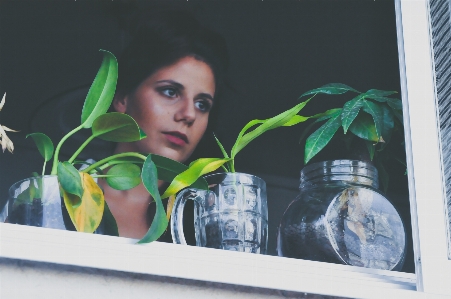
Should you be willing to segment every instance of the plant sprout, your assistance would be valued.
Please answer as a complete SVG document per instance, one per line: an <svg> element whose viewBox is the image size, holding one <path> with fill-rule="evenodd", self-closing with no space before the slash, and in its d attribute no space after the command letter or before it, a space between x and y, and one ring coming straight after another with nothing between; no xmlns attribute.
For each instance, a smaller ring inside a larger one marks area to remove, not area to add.
<svg viewBox="0 0 451 299"><path fill-rule="evenodd" d="M62 191L64 202L71 220L77 231L93 233L104 217L114 227L110 229L117 235L117 226L105 201L103 192L94 180L96 178L105 178L107 183L114 189L125 190L135 187L142 182L156 204L156 213L148 231L139 243L151 242L159 238L166 229L168 222L159 192L157 183L159 179L169 182L178 174L188 168L184 165L171 159L156 155L128 152L111 155L93 164L82 170L77 170L73 164L87 163L76 160L78 156L89 143L95 138L116 142L130 142L140 140L147 137L133 118L125 114L113 112L107 113L112 101L115 91L118 74L117 60L113 54L107 51L101 50L104 55L101 66L90 88L81 113L81 124L64 136L55 148L49 137L42 133L34 133L27 135L33 139L44 159L42 174L45 175L46 163L53 159L50 175L57 175ZM84 129L90 129L92 134L74 153L67 161L59 161L59 154L62 146L67 139L77 132ZM203 179L196 178L191 183L198 188L208 189L207 182ZM28 194L28 200L33 200L41 193L30 189L23 192ZM174 187L162 197L168 197L178 192L181 188Z"/></svg>

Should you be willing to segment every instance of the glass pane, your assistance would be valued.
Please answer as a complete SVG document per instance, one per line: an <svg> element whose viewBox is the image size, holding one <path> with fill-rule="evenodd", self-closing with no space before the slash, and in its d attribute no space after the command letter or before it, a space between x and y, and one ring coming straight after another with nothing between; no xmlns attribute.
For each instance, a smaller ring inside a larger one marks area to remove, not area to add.
<svg viewBox="0 0 451 299"><path fill-rule="evenodd" d="M229 152L241 128L251 119L266 119L294 106L303 92L330 83L344 83L361 92L374 89L400 92L398 53L394 1L243 1L238 4L234 1L129 1L140 11L152 10L160 5L191 11L203 25L222 34L227 41L230 57L228 89L223 93L215 133ZM26 119L33 132L45 132L55 141L79 124L81 107L88 88L74 88L92 81L93 72L98 66L97 49L112 50L118 57L130 38L136 20L130 10L120 6L123 1L101 2L96 3L37 1L11 1L3 3L0 12L1 66L0 79L1 95L5 90L11 98L2 112L2 124L17 129L24 128ZM340 127L335 138L307 164L329 160L351 158L371 163L371 155L380 156L388 150L378 151L386 142L397 146L384 168L378 166L378 175L372 175L370 185L376 182L384 196L361 188L345 188L335 193L329 206L311 206L329 212L323 231L331 236L329 245L307 243L306 251L342 249L344 245L349 250L323 261L392 268L405 256L404 266L395 270L414 273L409 197L404 165L397 160L405 160L402 129L389 138L383 132L380 140L368 136L377 134L372 113L388 115L388 127L399 120L387 103L383 112L375 112L371 105L363 102L356 121L361 125L350 126L345 137ZM304 165L305 138L301 137L309 122L271 131L253 141L236 156L236 170L263 177L267 184L268 212L268 255L283 255L277 247L277 235L285 210L299 194L299 177ZM10 134L17 146L15 155L3 154L8 159L0 159L0 169L10 169L0 182L0 192L7 190L15 182L40 169L41 157L29 155L29 144L21 140L24 136ZM334 108L339 108L358 94L352 91L340 95L317 95L300 114L313 115ZM375 259L361 258L374 248L360 245L387 241L396 248L404 237L396 213L400 216L405 230L406 252L398 252L389 246L387 252L379 252L387 261L381 263ZM221 155L210 133L196 150L195 158ZM97 142L83 152L80 159L102 159L111 149L110 145ZM186 205L186 238L189 244L195 245L193 206ZM81 134L68 141L67 147L77 148L88 137ZM390 201L394 209L369 209L371 203ZM349 166L348 179L359 180L358 167ZM386 97L399 98L399 94L376 96L372 104L384 103ZM295 236L304 227L298 223L288 228ZM363 132L373 141L365 142L355 137ZM317 122L305 136L306 138L319 127ZM358 193L363 199L361 205L355 203ZM365 131L361 127L369 124L371 128ZM166 241L172 242L171 237L166 234ZM297 244L294 251L302 251ZM317 215L312 211L309 216Z"/></svg>

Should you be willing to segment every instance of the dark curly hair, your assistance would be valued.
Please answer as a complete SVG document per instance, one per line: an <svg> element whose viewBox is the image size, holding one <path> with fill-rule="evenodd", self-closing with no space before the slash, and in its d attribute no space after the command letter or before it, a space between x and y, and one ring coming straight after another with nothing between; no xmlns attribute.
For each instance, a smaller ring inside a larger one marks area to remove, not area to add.
<svg viewBox="0 0 451 299"><path fill-rule="evenodd" d="M209 115L209 123L203 138L197 147L190 160L206 155L211 156L211 149L217 150L213 137L213 131L217 124L221 96L226 86L226 73L229 60L227 46L224 38L218 33L211 30L200 24L190 12L170 9L163 10L159 9L149 13L139 15L138 25L131 29L132 40L119 57L118 61L119 67L119 75L117 85L116 95L123 96L131 93L147 78L161 68L172 65L182 58L190 56L209 65L213 71L215 82L214 104Z"/></svg>
<svg viewBox="0 0 451 299"><path fill-rule="evenodd" d="M215 102L210 113L209 125L210 131L207 127L206 135L211 131L212 123L216 122L219 100L225 85L225 75L228 63L228 53L225 40L220 34L210 30L198 22L190 12L178 10L160 10L146 15L146 19L132 33L133 39L123 52L118 61L119 65L119 75L117 85L117 94L126 95L131 93L147 78L161 68L171 65L184 57L190 56L209 65L213 72L215 79Z"/></svg>

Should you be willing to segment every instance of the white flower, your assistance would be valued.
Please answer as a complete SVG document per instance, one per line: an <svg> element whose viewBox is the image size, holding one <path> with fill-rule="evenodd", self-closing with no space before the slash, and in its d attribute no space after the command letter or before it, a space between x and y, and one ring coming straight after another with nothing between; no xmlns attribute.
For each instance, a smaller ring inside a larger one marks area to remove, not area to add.
<svg viewBox="0 0 451 299"><path fill-rule="evenodd" d="M0 123L0 141L2 148L3 152L7 149L12 153L14 149L14 146L12 142L8 137L6 134L6 131L14 132L18 132L5 126L2 126ZM1 111L5 103L6 93L5 93L0 103L0 111Z"/></svg>

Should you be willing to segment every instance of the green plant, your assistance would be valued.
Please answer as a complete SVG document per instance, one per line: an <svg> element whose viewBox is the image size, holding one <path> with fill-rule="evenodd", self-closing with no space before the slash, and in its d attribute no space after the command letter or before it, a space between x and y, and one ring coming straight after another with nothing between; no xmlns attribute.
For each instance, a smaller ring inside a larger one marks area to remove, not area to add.
<svg viewBox="0 0 451 299"><path fill-rule="evenodd" d="M343 84L335 83L325 85L319 88L311 90L303 94L303 96L314 94L325 94L336 95L351 92L357 95L345 103L342 108L335 108L310 117L316 119L304 132L304 136L312 126L320 122L326 121L306 139L304 162L307 163L327 145L342 126L345 137L349 133L353 136L362 139L365 143L370 159L376 161L375 165L378 168L384 190L388 185L388 175L384 167L382 162L388 160L388 155L383 153L391 141L394 132L403 132L402 105L401 100L391 97L397 91L388 91L371 89L363 93L353 88Z"/></svg>
<svg viewBox="0 0 451 299"><path fill-rule="evenodd" d="M310 119L307 117L297 115L314 96L298 104L294 107L271 118L263 120L256 119L248 122L240 132L232 149L229 156L220 141L214 136L217 143L224 157L222 158L202 158L192 162L189 166L189 168L175 177L163 196L174 193L174 190L180 190L190 185L198 178L221 167L223 167L226 172L235 172L235 165L234 160L238 152L239 152L253 140L269 130L284 126L292 126ZM248 131L256 126L252 131Z"/></svg>
<svg viewBox="0 0 451 299"><path fill-rule="evenodd" d="M176 176L164 195L172 194L175 189L179 190L188 186L198 177L222 167L227 172L235 172L235 165L234 160L237 154L248 144L266 131L284 126L292 126L312 119L316 120L304 132L304 136L312 126L322 121L327 121L307 138L305 150L305 163L307 163L328 144L339 128L343 127L345 134L349 132L361 139L365 140L371 159L379 155L391 140L392 133L402 126L402 105L399 99L388 97L396 93L395 91L387 91L372 89L362 93L349 86L337 82L304 92L298 99L308 96L312 96L292 108L271 118L263 120L253 120L247 123L240 132L229 155L219 140L214 136L224 158L202 158L191 163L188 169ZM343 108L334 108L321 113L306 117L298 114L312 98L319 94L337 95L352 91L358 95L346 103ZM384 170L382 164L378 164L383 185L387 185L388 175ZM361 109L365 113L359 113ZM258 126L250 131L254 126Z"/></svg>
<svg viewBox="0 0 451 299"><path fill-rule="evenodd" d="M156 204L156 214L147 233L139 242L144 243L156 240L166 229L168 222L159 192L157 183L159 179L170 182L181 172L187 169L185 165L167 158L151 154L144 154L133 152L114 154L99 161L82 170L78 170L74 165L86 162L76 160L78 156L93 138L99 138L107 141L122 142L136 141L147 137L133 118L125 114L113 112L107 113L115 92L118 70L117 60L111 52L101 50L104 55L101 66L90 88L81 113L81 124L63 137L55 148L49 137L42 133L34 133L27 135L33 139L44 159L42 174L45 175L46 163L53 158L51 175L57 175L61 187L65 205L76 230L91 233L97 228L103 217L114 226L111 230L117 232L117 226L106 204L102 190L95 182L94 178L105 178L107 183L113 188L120 190L125 190L133 188L142 182ZM59 154L62 146L67 139L77 132L84 129L90 129L92 134L74 153L67 161L60 161ZM39 197L40 192L34 186L30 186L24 193L20 200L32 200ZM206 189L208 185L204 179L197 177L191 183L198 188ZM176 187L165 193L163 198L171 196L181 189Z"/></svg>

